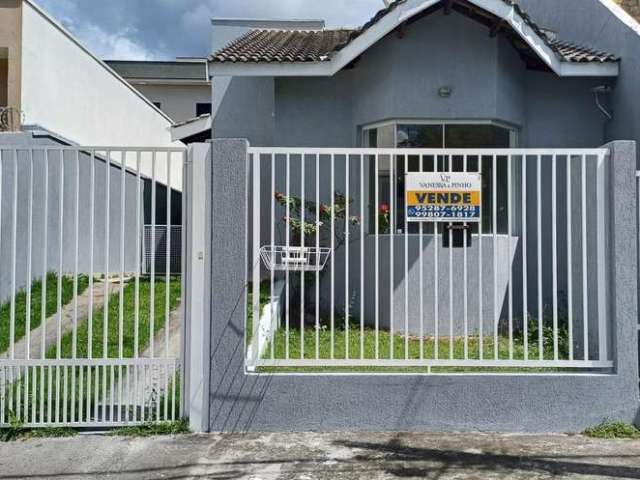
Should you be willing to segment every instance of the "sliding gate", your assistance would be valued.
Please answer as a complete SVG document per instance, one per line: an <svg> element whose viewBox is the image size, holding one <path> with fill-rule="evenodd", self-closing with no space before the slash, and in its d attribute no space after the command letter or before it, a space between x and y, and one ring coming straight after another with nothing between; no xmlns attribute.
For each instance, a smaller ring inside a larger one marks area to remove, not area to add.
<svg viewBox="0 0 640 480"><path fill-rule="evenodd" d="M415 372L488 370L529 371L572 369L606 370L613 367L609 310L607 233L609 229L608 154L607 150L454 150L250 148L252 210L250 214L251 293L248 312L246 361L248 370L324 371L339 367L366 372L411 367Z"/></svg>
<svg viewBox="0 0 640 480"><path fill-rule="evenodd" d="M0 427L19 425L31 427L53 426L104 427L177 419L181 414L180 357L182 319L180 261L175 259L175 226L181 226L185 149L60 147L0 147Z"/></svg>

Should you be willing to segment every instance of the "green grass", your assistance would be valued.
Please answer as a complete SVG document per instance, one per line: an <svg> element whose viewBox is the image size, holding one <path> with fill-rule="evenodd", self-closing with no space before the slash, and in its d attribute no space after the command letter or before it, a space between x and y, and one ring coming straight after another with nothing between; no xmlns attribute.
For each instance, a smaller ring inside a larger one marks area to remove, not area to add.
<svg viewBox="0 0 640 480"><path fill-rule="evenodd" d="M333 358L337 360L347 359L347 345L350 359L417 360L421 359L421 343L423 359L431 360L436 358L436 342L434 337L426 337L423 342L418 338L410 336L407 343L404 336L384 330L378 332L377 348L375 329L365 326L363 331L364 349L361 349L361 328L358 321L350 322L348 335L343 321L336 320L333 341ZM463 337L439 336L437 344L437 358L443 360L464 360L466 355L469 360L480 360L480 336L469 336L466 345ZM316 329L312 326L304 329L304 342L300 328L290 328L288 344L290 359L316 359ZM406 372L427 372L429 367L260 367L259 372L334 372L338 371L381 372L399 371ZM524 339L521 334L514 334L513 352L509 352L509 338L505 335L499 335L497 345L497 358L501 360L525 360ZM325 321L318 332L319 359L332 359L331 351L332 339L331 330ZM285 359L287 343L286 332L281 328L274 334L273 345L275 359ZM539 360L538 335L537 324L530 322L529 334L528 359ZM492 360L496 358L496 344L493 336L484 336L482 343L483 360ZM552 329L545 329L543 336L543 359L554 360ZM499 368L482 368L482 371L499 372L556 372L557 368ZM568 342L566 333L562 329L559 333L559 359L568 358ZM429 371L443 373L478 371L478 368L460 367L432 367ZM268 345L262 358L270 358L272 345Z"/></svg>
<svg viewBox="0 0 640 480"><path fill-rule="evenodd" d="M165 435L179 435L191 433L187 419L170 422L147 423L143 425L119 428L112 430L109 434L113 436L138 437L140 438Z"/></svg>
<svg viewBox="0 0 640 480"><path fill-rule="evenodd" d="M125 285L123 295L122 358L133 358L135 351L135 283L131 281ZM138 350L140 354L150 345L151 319L151 281L142 278L139 283L139 313ZM119 302L120 292L110 294L107 321L107 358L119 358L119 335L120 331L119 318ZM104 308L101 306L94 310L92 325L92 344L91 349L93 358L102 358L104 354L104 336L105 332L104 317ZM166 282L156 280L154 290L154 334L161 330L165 324L165 306ZM77 358L88 358L89 346L89 322L85 320L79 324L77 331ZM170 312L176 308L180 299L181 284L179 279L174 278L169 282ZM61 343L61 358L72 358L73 350L73 332L69 331L63 335ZM47 358L56 358L57 352L57 346L52 346L47 351Z"/></svg>
<svg viewBox="0 0 640 480"><path fill-rule="evenodd" d="M40 400L42 392L44 400L45 420L48 420L47 413L50 407L54 419L57 410L60 420L64 413L70 419L71 408L78 412L80 402L86 405L87 394L85 374L82 393L80 387L79 369L73 374L64 375L64 368L42 367L34 370L35 378L35 392L32 387L33 377L29 379L29 404L34 399L37 405L35 420L29 415L29 421L40 421ZM133 358L135 351L135 282L128 282L123 289L123 313L122 330L119 324L119 291L110 295L106 329L107 349L107 358L119 358L120 348L119 335L122 331L122 358ZM138 353L141 354L150 345L151 329L151 282L141 278L139 288L139 310ZM93 311L91 352L94 358L103 358L104 350L104 309L101 305ZM156 280L155 285L153 333L157 334L165 325L165 308L166 282ZM89 346L89 325L87 319L78 324L76 340L76 350L77 358L88 358ZM169 308L172 312L179 304L181 289L180 279L174 278L169 281ZM60 344L60 358L72 358L74 339L74 333L70 331L63 335ZM92 380L99 371L101 381L97 384L99 389L91 388L91 403L102 397L104 373L109 371L104 367L90 367ZM49 387L54 398L56 388L62 393L66 387L68 394L66 403L60 402L56 405L48 405ZM13 384L6 397L14 398L24 390L24 380ZM57 358L59 348L54 344L46 352L47 358ZM120 367L111 367L115 385L121 371ZM76 403L72 406L71 393L74 388ZM24 415L24 395L21 399L21 411ZM49 384L49 374L53 378ZM43 391L41 391L41 379L43 383ZM163 348L163 344L155 347Z"/></svg>
<svg viewBox="0 0 640 480"><path fill-rule="evenodd" d="M21 290L15 294L15 342L20 340L26 335L27 319L27 290ZM40 326L42 319L42 302L43 284L40 279L31 284L31 300L30 329L32 330ZM9 347L10 333L11 301L0 305L0 353L6 352ZM48 273L46 277L45 318L57 312L57 300L58 276L54 273ZM61 303L63 307L69 304L74 298L74 287L73 277L63 276L61 280ZM89 278L85 275L78 275L78 296L88 288Z"/></svg>
<svg viewBox="0 0 640 480"><path fill-rule="evenodd" d="M632 425L621 422L615 422L605 421L599 425L585 430L584 435L594 438L605 439L640 439L640 429Z"/></svg>

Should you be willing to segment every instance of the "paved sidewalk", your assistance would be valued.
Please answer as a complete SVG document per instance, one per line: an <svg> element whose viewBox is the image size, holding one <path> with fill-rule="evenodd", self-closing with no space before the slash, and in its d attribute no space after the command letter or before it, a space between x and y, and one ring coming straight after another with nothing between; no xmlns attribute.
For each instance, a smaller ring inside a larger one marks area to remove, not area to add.
<svg viewBox="0 0 640 480"><path fill-rule="evenodd" d="M0 444L0 479L211 479L283 480L400 479L588 479L640 479L640 442L591 440L580 436L546 436L419 434L359 434L283 434L212 436L200 435L146 439L129 439L98 436L84 436L68 439L37 440Z"/></svg>

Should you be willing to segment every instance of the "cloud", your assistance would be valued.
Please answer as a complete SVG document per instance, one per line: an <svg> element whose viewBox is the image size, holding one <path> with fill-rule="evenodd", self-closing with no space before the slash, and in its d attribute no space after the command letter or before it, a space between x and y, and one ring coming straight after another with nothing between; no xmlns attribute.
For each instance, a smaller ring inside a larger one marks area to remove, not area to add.
<svg viewBox="0 0 640 480"><path fill-rule="evenodd" d="M360 25L382 6L382 0L132 0L34 0L62 23L93 52L104 58L169 59L179 56L203 56L209 54L211 33L210 18L216 17L298 19L303 18L325 19L329 26L351 26Z"/></svg>

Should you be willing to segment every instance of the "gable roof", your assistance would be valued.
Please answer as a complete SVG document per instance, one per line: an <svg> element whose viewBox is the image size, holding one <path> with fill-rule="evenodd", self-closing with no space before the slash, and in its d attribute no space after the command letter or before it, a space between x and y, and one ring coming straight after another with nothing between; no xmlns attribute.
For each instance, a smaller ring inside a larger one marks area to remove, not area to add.
<svg viewBox="0 0 640 480"><path fill-rule="evenodd" d="M210 60L215 64L233 63L250 64L261 64L278 63L283 64L332 62L341 53L387 21L392 12L408 5L408 0L396 0L387 7L377 12L367 23L356 29L328 29L301 31L256 29L248 32L211 56ZM396 24L391 26L391 30L404 23L409 23L435 10L442 8L451 8L472 15L478 20L490 24L492 29L508 32L514 41L516 38L521 52L528 50L528 56L535 59L560 74L559 69L554 68L554 59L544 58L546 53L555 57L555 63L588 64L612 64L620 60L615 55L588 47L557 39L554 34L538 26L515 0L453 0L446 6L446 0L426 0L419 6L397 16ZM501 6L510 12L499 16L496 10L485 10L482 5ZM524 24L533 35L527 36L523 30L518 28L520 23ZM513 22L513 16L518 17L519 23ZM540 45L531 45L537 40Z"/></svg>

